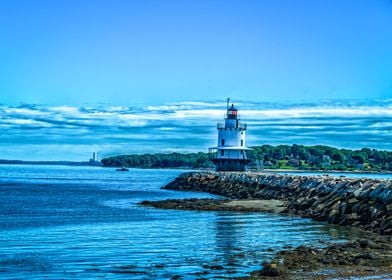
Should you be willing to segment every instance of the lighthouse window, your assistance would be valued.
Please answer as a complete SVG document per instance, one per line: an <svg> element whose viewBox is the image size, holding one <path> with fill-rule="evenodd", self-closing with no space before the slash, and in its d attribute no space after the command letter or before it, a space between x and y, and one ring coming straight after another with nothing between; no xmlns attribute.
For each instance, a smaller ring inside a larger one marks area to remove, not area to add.
<svg viewBox="0 0 392 280"><path fill-rule="evenodd" d="M221 141L221 145L224 146L225 144L225 140L223 138Z"/></svg>
<svg viewBox="0 0 392 280"><path fill-rule="evenodd" d="M224 156L224 150L221 150L221 156Z"/></svg>
<svg viewBox="0 0 392 280"><path fill-rule="evenodd" d="M243 139L241 139L241 146L243 146Z"/></svg>

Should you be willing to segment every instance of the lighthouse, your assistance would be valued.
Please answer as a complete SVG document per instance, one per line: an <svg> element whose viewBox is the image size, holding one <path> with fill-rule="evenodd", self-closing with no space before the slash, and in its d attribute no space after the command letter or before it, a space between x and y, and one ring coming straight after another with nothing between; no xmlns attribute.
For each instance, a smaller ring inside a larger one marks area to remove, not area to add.
<svg viewBox="0 0 392 280"><path fill-rule="evenodd" d="M218 137L218 143L217 147L210 148L209 152L216 167L216 171L246 171L246 165L251 161L247 159L246 151L251 149L246 147L246 134L247 126L245 123L241 123L237 108L233 104L229 106L230 100L228 97L227 104L227 113L224 118L224 123L217 123Z"/></svg>

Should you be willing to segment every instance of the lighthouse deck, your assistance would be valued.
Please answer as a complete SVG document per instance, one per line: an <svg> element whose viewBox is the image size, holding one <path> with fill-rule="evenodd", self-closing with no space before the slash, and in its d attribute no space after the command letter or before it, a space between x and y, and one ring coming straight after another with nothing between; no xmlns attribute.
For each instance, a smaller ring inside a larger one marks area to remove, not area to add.
<svg viewBox="0 0 392 280"><path fill-rule="evenodd" d="M224 150L251 150L253 149L248 147L242 146L220 146L216 147L213 147L209 149Z"/></svg>
<svg viewBox="0 0 392 280"><path fill-rule="evenodd" d="M232 130L246 130L247 128L247 124L245 123L238 122L238 123L237 127L227 127L226 128L225 123L217 123L217 129Z"/></svg>

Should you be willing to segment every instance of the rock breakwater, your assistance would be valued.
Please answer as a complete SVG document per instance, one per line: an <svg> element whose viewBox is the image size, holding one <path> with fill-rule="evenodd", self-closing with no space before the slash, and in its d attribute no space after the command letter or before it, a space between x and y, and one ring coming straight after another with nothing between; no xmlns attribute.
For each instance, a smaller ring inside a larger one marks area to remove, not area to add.
<svg viewBox="0 0 392 280"><path fill-rule="evenodd" d="M310 176L284 175L260 173L231 173L209 172L188 172L181 175L164 187L169 190L200 191L223 196L233 199L275 199L287 202L287 207L283 212L294 214L340 225L357 227L384 235L392 235L392 181L363 178L354 178L323 176Z"/></svg>

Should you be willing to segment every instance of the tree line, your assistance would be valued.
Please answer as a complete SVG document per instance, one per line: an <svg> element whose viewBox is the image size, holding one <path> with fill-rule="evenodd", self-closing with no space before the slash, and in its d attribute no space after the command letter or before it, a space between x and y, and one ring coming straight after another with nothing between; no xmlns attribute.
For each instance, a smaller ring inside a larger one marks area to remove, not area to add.
<svg viewBox="0 0 392 280"><path fill-rule="evenodd" d="M150 168L206 168L213 167L212 161L210 163L209 154L200 152L198 153L171 153L143 154L139 155L135 154L131 155L123 155L106 158L102 159L101 161L104 166L120 167L121 166L131 167Z"/></svg>
<svg viewBox="0 0 392 280"><path fill-rule="evenodd" d="M253 147L253 151L249 154L249 158L256 162L260 162L263 167L268 168L311 170L351 170L386 171L384 170L392 171L392 152L366 148L358 150L340 149L334 147L318 145L314 146L306 146L294 144L295 145L280 145L276 146L266 145Z"/></svg>
<svg viewBox="0 0 392 280"><path fill-rule="evenodd" d="M354 171L358 170L369 171L392 171L392 152L367 148L363 148L359 150L341 149L328 146L317 145L313 146L295 145L277 145L279 146L266 145L251 147L254 149L247 152L248 158L253 161L249 164L249 169L264 169L313 170L341 170ZM213 164L208 153L198 152L200 153L167 153L132 155L123 155L102 159L103 166L125 166L130 167L153 168L213 168Z"/></svg>

